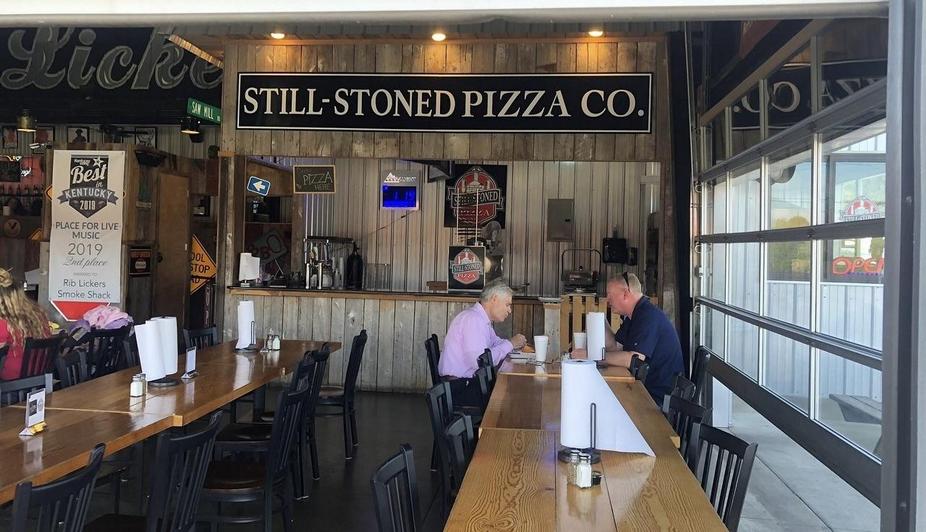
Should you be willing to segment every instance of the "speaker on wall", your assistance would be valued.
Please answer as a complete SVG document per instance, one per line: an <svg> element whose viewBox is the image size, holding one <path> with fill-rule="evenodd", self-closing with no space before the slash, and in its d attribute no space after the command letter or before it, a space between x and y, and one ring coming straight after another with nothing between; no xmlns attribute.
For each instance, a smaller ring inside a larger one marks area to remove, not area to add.
<svg viewBox="0 0 926 532"><path fill-rule="evenodd" d="M623 238L604 238L602 242L602 259L604 263L628 264L628 253L627 240Z"/></svg>

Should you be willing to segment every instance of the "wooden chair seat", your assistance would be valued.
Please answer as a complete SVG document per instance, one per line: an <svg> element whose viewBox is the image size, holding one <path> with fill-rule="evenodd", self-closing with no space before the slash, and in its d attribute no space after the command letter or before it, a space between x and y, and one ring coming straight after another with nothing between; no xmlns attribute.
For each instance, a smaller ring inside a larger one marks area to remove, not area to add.
<svg viewBox="0 0 926 532"><path fill-rule="evenodd" d="M344 386L333 386L322 386L320 393L320 398L332 398L343 397L344 393Z"/></svg>
<svg viewBox="0 0 926 532"><path fill-rule="evenodd" d="M90 523L84 528L84 532L146 532L147 520L146 516L106 514Z"/></svg>
<svg viewBox="0 0 926 532"><path fill-rule="evenodd" d="M205 491L214 490L262 490L266 479L266 470L265 465L261 463L227 460L218 460L210 464L206 477L204 487Z"/></svg>

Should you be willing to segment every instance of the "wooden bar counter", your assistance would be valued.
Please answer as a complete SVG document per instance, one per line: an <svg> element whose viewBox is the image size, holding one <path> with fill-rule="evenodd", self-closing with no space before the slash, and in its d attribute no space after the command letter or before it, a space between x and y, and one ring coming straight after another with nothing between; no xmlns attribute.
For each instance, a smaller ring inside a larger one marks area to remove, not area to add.
<svg viewBox="0 0 926 532"><path fill-rule="evenodd" d="M608 381L609 385L657 456L602 451L602 461L592 467L603 474L602 485L586 489L567 485L565 465L557 461L561 378L500 374L481 426L479 442L446 525L446 531L517 530L531 531L616 530L624 531L655 530L700 531L726 530L698 483L679 454L677 438L641 383Z"/></svg>

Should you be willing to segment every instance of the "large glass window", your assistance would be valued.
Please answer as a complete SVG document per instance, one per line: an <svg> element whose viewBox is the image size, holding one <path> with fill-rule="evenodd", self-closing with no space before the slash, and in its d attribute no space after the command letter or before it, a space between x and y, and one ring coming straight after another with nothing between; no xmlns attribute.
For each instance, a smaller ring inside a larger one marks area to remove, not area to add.
<svg viewBox="0 0 926 532"><path fill-rule="evenodd" d="M714 352L714 353L723 358L725 351L724 347L725 315L708 307L703 307L704 333L703 344Z"/></svg>
<svg viewBox="0 0 926 532"><path fill-rule="evenodd" d="M853 239L828 240L823 242L824 248L831 252L823 254L823 263L819 265L822 274L819 291L820 332L832 336L877 349L882 348L883 300L884 238L861 238Z"/></svg>
<svg viewBox="0 0 926 532"><path fill-rule="evenodd" d="M735 306L759 313L761 284L760 275L760 243L733 243L727 245L730 254L729 271L729 291L727 302Z"/></svg>
<svg viewBox="0 0 926 532"><path fill-rule="evenodd" d="M810 352L810 347L786 337L766 331L764 376L765 386L805 412L809 412Z"/></svg>
<svg viewBox="0 0 926 532"><path fill-rule="evenodd" d="M768 136L770 137L810 116L812 109L811 72L811 62L810 47L805 47L790 59L768 78L767 83L768 98L767 103L768 129Z"/></svg>
<svg viewBox="0 0 926 532"><path fill-rule="evenodd" d="M822 104L824 108L848 97L878 80L885 77L887 69L887 18L883 19L863 19L855 20L847 19L834 21L827 32L823 34L821 43L822 59Z"/></svg>
<svg viewBox="0 0 926 532"><path fill-rule="evenodd" d="M728 232L755 231L759 229L760 215L760 169L758 163L734 170L729 187L729 195Z"/></svg>
<svg viewBox="0 0 926 532"><path fill-rule="evenodd" d="M726 321L727 325L728 343L727 352L725 356L726 361L743 372L754 380L758 378L759 328L749 323L734 318L728 317Z"/></svg>
<svg viewBox="0 0 926 532"><path fill-rule="evenodd" d="M827 222L831 223L863 220L884 217L886 180L885 167L886 163L885 154L886 145L885 120L881 119L845 134L839 129L835 129L824 136L822 149L826 191L823 199Z"/></svg>
<svg viewBox="0 0 926 532"><path fill-rule="evenodd" d="M731 143L733 156L751 147L762 140L760 125L760 110L762 106L760 100L759 89L757 85L745 96L731 106L732 122Z"/></svg>
<svg viewBox="0 0 926 532"><path fill-rule="evenodd" d="M718 301L725 301L725 294L726 266L725 262L726 252L726 244L718 243L711 244L703 244L704 258L704 264L706 267L706 281L705 292L712 298Z"/></svg>
<svg viewBox="0 0 926 532"><path fill-rule="evenodd" d="M771 155L768 160L769 206L769 229L776 229L807 226L811 224L812 194L812 153L809 141Z"/></svg>
<svg viewBox="0 0 926 532"><path fill-rule="evenodd" d="M774 242L768 244L767 255L767 267L768 277L766 281L766 316L778 319L804 327L809 328L811 303L811 242Z"/></svg>
<svg viewBox="0 0 926 532"><path fill-rule="evenodd" d="M873 454L880 457L882 403L881 372L827 352L820 352L819 412L818 420Z"/></svg>

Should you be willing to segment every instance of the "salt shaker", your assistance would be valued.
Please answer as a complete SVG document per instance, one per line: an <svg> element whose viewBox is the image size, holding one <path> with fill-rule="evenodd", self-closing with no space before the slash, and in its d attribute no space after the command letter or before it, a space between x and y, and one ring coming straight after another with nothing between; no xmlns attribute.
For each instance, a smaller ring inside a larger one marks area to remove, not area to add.
<svg viewBox="0 0 926 532"><path fill-rule="evenodd" d="M569 457L569 461L567 465L567 480L568 484L576 484L577 467L579 462L579 456L580 452L574 449L570 451Z"/></svg>
<svg viewBox="0 0 926 532"><path fill-rule="evenodd" d="M130 397L139 397L144 395L144 382L143 378L141 374L137 374L133 376L133 378L130 387Z"/></svg>
<svg viewBox="0 0 926 532"><path fill-rule="evenodd" d="M273 336L272 349L275 350L280 350L281 345L281 341L279 335L275 335Z"/></svg>
<svg viewBox="0 0 926 532"><path fill-rule="evenodd" d="M592 477L591 456L586 453L581 453L579 456L579 461L576 470L576 485L581 488L588 488L592 486Z"/></svg>

